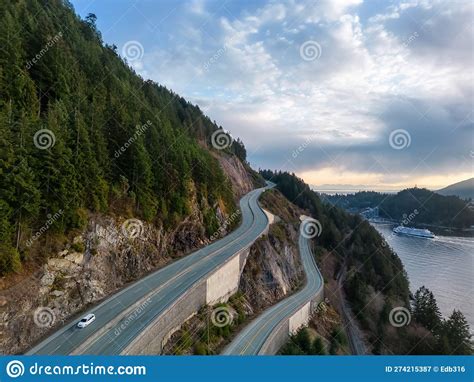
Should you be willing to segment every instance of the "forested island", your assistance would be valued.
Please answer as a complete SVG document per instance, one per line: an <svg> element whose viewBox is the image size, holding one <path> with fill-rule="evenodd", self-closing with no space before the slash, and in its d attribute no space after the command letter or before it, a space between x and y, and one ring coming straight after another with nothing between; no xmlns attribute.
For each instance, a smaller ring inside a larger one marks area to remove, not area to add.
<svg viewBox="0 0 474 382"><path fill-rule="evenodd" d="M444 196L424 188L415 188L417 187L403 190L395 194L388 194L371 191L363 191L352 194L345 195L341 194L332 195L322 194L323 199L333 205L341 207L352 212L360 212L368 208L374 208L378 207L378 213L379 217L401 223L411 215L410 225L430 225L458 229L466 229L471 228L474 224L474 209L472 209L471 201L462 199L456 196Z"/></svg>

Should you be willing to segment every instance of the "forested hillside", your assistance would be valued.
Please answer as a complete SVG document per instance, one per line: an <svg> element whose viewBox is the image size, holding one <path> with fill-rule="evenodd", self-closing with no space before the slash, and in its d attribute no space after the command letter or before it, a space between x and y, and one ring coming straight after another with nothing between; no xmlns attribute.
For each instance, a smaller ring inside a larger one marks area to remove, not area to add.
<svg viewBox="0 0 474 382"><path fill-rule="evenodd" d="M474 210L469 208L468 201L463 200L456 196L444 196L426 189L420 188L412 188L404 190L392 195L365 191L347 195L324 195L325 199L335 205L348 209L361 210L368 207L379 207L379 213L381 217L401 221L409 215L416 216L410 224L430 224L456 228L468 228L474 224Z"/></svg>
<svg viewBox="0 0 474 382"><path fill-rule="evenodd" d="M235 207L232 192L216 159L211 154L210 135L220 127L204 116L199 109L167 89L137 75L117 53L117 47L104 44L96 27L94 14L81 21L67 1L55 0L19 0L0 2L0 209L0 275L20 269L23 262L32 256L27 241L39 229L47 225L48 233L61 234L85 225L89 211L109 212L112 207L151 222L160 222L167 226L177 223L190 213L190 197L194 194L209 227L215 226L215 210L217 205L230 214ZM224 150L245 160L245 149L239 140Z"/></svg>
<svg viewBox="0 0 474 382"><path fill-rule="evenodd" d="M317 239L317 244L339 254L341 258L350 253L347 260L348 265L356 265L359 261L365 266L353 274L349 281L355 277L363 281L363 285L359 285L353 293L361 293L368 286L400 301L408 301L409 290L405 271L399 257L388 248L383 245L382 238L375 229L355 215L348 214L342 209L327 204L323 204L316 193L310 189L308 185L294 175L286 172L273 172L266 170L261 172L263 177L277 183L277 187L288 199L301 208L310 211L313 217L318 219L321 224L320 234Z"/></svg>
<svg viewBox="0 0 474 382"><path fill-rule="evenodd" d="M470 338L469 327L463 314L455 310L448 319L442 319L433 296L420 295L426 288L415 294L415 306L411 308L409 282L401 260L386 243L376 229L356 215L349 214L339 207L321 202L318 195L301 179L290 173L264 170L260 172L263 177L276 183L278 188L286 198L299 207L307 211L320 223L317 234L314 238L318 264L325 279L325 296L334 302L339 300L339 290L343 287L347 299L358 322L366 334L369 351L375 354L472 354L472 345ZM414 319L405 326L397 326L393 324L393 317L399 310L404 310ZM434 323L430 325L425 316L431 317L436 313ZM305 354L321 354L312 349ZM282 352L293 354L287 347ZM431 300L429 306L425 303L429 296ZM455 338L460 340L453 341L446 338ZM294 340L298 342L298 335Z"/></svg>

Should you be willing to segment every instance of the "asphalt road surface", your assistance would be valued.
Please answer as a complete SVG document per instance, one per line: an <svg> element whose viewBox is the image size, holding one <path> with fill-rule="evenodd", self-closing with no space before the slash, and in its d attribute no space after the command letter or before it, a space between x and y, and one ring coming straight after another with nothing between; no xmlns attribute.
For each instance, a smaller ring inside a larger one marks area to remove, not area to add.
<svg viewBox="0 0 474 382"><path fill-rule="evenodd" d="M222 263L236 253L249 246L260 236L267 226L268 218L258 204L258 199L263 191L275 185L269 182L266 187L254 190L244 196L239 203L242 215L242 223L237 229L225 237L145 277L107 299L100 304L83 314L94 313L97 319L85 329L76 328L76 322L70 323L61 328L25 354L45 354L66 355L71 353L112 355L121 353L125 348L135 338L162 313L199 280L205 278ZM139 304L146 304L146 307L132 323L125 325L125 329L120 327ZM120 328L120 335L115 333Z"/></svg>
<svg viewBox="0 0 474 382"><path fill-rule="evenodd" d="M221 354L228 355L257 355L266 341L272 333L282 321L291 316L309 301L313 299L323 286L323 278L317 266L310 247L310 242L300 234L299 241L299 249L307 281L303 289L266 310L241 331L236 337L224 350Z"/></svg>

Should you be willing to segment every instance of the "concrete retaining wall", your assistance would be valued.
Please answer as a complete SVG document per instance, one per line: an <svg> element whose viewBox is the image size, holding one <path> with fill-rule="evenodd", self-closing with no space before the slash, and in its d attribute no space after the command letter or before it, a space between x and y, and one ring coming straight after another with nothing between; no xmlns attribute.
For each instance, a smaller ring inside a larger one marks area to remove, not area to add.
<svg viewBox="0 0 474 382"><path fill-rule="evenodd" d="M308 314L308 322L311 315L316 309L318 305L323 299L324 291L324 287L321 287L320 291L315 295L313 299L306 304L301 307L294 315L281 321L279 325L275 329L267 339L261 348L258 354L261 355L271 355L276 354L287 341L292 333L290 329L290 325L291 318L295 318L293 324L296 324L299 320L294 317L298 317L298 314L300 314L300 319L304 317L304 313L299 313L304 309Z"/></svg>
<svg viewBox="0 0 474 382"><path fill-rule="evenodd" d="M261 348L258 354L261 355L272 355L276 354L287 341L289 337L288 332L289 334L289 320L285 319L275 328L271 334L267 339Z"/></svg>
<svg viewBox="0 0 474 382"><path fill-rule="evenodd" d="M121 354L161 354L163 348L173 333L180 329L181 325L198 312L201 307L205 305L210 305L220 302L224 302L239 289L240 276L250 250L246 249L233 256L224 263L215 271L181 296L171 307L161 314L136 338L123 350Z"/></svg>
<svg viewBox="0 0 474 382"><path fill-rule="evenodd" d="M311 312L310 311L310 302L308 302L308 303L304 305L296 312L289 318L289 334L295 334L302 326L306 326L308 323L310 319Z"/></svg>
<svg viewBox="0 0 474 382"><path fill-rule="evenodd" d="M198 312L201 306L205 305L206 299L206 280L202 280L196 287L190 289L167 310L157 317L153 323L151 324L125 348L122 354L161 354L163 347L172 334L189 318L197 312Z"/></svg>
<svg viewBox="0 0 474 382"><path fill-rule="evenodd" d="M224 263L220 265L217 269L206 278L202 280L183 294L173 305L160 315L146 328L123 350L121 354L161 354L163 348L173 333L180 329L181 325L198 312L201 307L207 304L210 305L220 302L225 302L233 294L238 290L241 274L245 266L247 258L250 252L250 245L235 254ZM267 226L260 236L265 235L268 231L269 224L274 221L273 215L265 211L268 218Z"/></svg>
<svg viewBox="0 0 474 382"><path fill-rule="evenodd" d="M240 256L237 255L233 257L221 267L206 280L206 304L211 305L220 302L227 301L228 298L238 290L240 275Z"/></svg>

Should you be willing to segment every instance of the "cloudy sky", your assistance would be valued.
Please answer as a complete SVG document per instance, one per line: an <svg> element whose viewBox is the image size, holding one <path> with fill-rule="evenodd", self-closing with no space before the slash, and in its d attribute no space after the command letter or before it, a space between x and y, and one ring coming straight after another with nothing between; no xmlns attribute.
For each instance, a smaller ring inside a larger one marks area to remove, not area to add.
<svg viewBox="0 0 474 382"><path fill-rule="evenodd" d="M360 188L387 190L417 185L435 189L473 176L474 152L474 92L473 88L474 48L474 3L470 0L415 0L393 1L359 0L268 1L248 0L173 0L72 0L76 10L82 17L91 11L98 16L97 24L106 42L116 44L119 51L141 75L165 85L199 106L209 116L245 143L251 164L256 168L284 169L296 173L312 185L335 189Z"/></svg>

